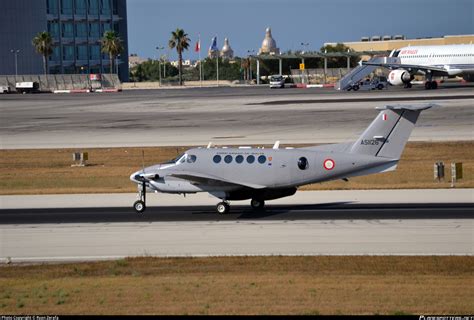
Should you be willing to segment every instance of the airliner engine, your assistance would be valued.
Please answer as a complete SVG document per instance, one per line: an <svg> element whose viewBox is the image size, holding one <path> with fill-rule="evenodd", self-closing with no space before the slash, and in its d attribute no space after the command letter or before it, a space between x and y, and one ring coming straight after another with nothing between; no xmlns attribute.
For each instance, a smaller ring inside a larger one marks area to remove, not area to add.
<svg viewBox="0 0 474 320"><path fill-rule="evenodd" d="M398 70L394 70L389 73L388 81L393 85L397 86L407 84L413 79L412 75L406 70L402 69L396 69Z"/></svg>
<svg viewBox="0 0 474 320"><path fill-rule="evenodd" d="M467 82L474 82L474 74L470 73L472 74L465 74L463 77L463 79Z"/></svg>

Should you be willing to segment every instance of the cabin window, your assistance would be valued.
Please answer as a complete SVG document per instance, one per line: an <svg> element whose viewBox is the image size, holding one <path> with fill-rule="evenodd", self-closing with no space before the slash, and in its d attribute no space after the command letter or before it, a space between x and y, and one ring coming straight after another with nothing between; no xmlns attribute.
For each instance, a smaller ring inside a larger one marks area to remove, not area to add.
<svg viewBox="0 0 474 320"><path fill-rule="evenodd" d="M232 162L233 158L231 155L226 155L224 158L225 163L229 164L230 163Z"/></svg>
<svg viewBox="0 0 474 320"><path fill-rule="evenodd" d="M219 155L215 155L213 158L214 163L216 163L216 164L221 162L221 156Z"/></svg>
<svg viewBox="0 0 474 320"><path fill-rule="evenodd" d="M260 164L264 164L266 161L266 157L263 155L262 155L258 157L258 161Z"/></svg>
<svg viewBox="0 0 474 320"><path fill-rule="evenodd" d="M193 163L196 161L197 157L194 155L189 155L187 159L187 162L189 163Z"/></svg>
<svg viewBox="0 0 474 320"><path fill-rule="evenodd" d="M242 155L237 155L235 159L236 162L239 163L239 164L243 162L244 158Z"/></svg>
<svg viewBox="0 0 474 320"><path fill-rule="evenodd" d="M252 155L249 155L247 158L247 162L250 164L254 163L255 159L256 158Z"/></svg>
<svg viewBox="0 0 474 320"><path fill-rule="evenodd" d="M298 164L297 162L299 169L304 170L306 170L308 168L309 164L307 158L303 157L302 157L298 159Z"/></svg>

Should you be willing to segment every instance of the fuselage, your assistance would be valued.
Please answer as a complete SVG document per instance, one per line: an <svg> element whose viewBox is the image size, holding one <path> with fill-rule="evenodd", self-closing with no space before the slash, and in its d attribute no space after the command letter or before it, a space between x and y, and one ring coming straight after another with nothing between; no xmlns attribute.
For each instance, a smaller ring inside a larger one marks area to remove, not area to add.
<svg viewBox="0 0 474 320"><path fill-rule="evenodd" d="M452 76L468 74L474 74L474 44L460 44L458 45L448 45L426 46L411 46L398 49L392 51L389 57L395 57L399 58L400 64L426 66L430 66L445 69L448 75Z"/></svg>
<svg viewBox="0 0 474 320"><path fill-rule="evenodd" d="M195 148L189 150L174 163L162 164L149 167L144 170L146 174L156 174L158 178L148 181L147 187L151 190L168 193L222 192L226 193L238 191L244 189L285 189L294 188L306 184L361 175L374 168L379 172L381 167L386 166L387 169L397 164L396 160L380 158L361 154L354 154L349 158L346 153L313 151L305 148L297 149L232 148ZM201 181L196 183L179 177L188 175L199 176L210 178L210 182ZM230 183L228 184L213 183L213 179ZM131 175L133 182L135 176L143 172L142 170ZM220 198L227 198L223 194Z"/></svg>

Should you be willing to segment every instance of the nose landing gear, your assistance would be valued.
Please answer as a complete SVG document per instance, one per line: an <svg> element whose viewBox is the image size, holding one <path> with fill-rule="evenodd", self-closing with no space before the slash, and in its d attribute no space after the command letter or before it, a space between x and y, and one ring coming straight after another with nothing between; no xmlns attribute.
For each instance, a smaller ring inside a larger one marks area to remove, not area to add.
<svg viewBox="0 0 474 320"><path fill-rule="evenodd" d="M138 190L138 196L139 200L135 201L133 205L134 208L136 212L140 214L144 212L146 209L146 183L147 182L143 181L141 187L141 189L139 185Z"/></svg>

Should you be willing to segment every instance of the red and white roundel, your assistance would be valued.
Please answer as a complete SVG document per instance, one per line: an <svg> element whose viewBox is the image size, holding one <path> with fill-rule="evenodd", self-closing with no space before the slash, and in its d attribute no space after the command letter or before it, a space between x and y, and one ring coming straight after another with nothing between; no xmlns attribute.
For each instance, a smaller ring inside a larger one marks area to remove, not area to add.
<svg viewBox="0 0 474 320"><path fill-rule="evenodd" d="M331 159L326 159L325 161L324 159L323 165L326 170L332 170L335 166L335 162Z"/></svg>

